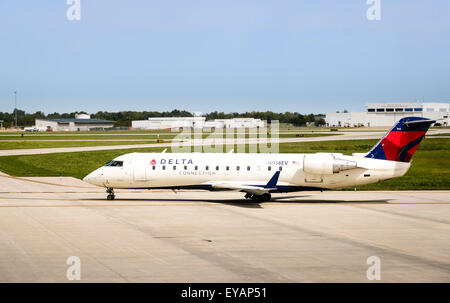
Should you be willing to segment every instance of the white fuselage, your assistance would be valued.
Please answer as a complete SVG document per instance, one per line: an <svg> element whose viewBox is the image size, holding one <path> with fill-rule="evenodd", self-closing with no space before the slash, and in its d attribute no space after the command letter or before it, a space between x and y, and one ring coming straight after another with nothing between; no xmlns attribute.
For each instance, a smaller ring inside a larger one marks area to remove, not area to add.
<svg viewBox="0 0 450 303"><path fill-rule="evenodd" d="M228 153L224 154L214 153L130 153L118 157L113 160L120 164L113 166L104 166L94 171L83 179L87 182L108 188L202 188L214 190L227 189L227 183L231 189L239 189L239 186L259 186L267 184L276 171L280 171L276 191L299 191L314 188L330 189L351 186L358 186L396 177L403 176L410 167L410 163L373 159L365 158L359 155L355 156L348 156L337 153L295 154L250 154Z"/></svg>

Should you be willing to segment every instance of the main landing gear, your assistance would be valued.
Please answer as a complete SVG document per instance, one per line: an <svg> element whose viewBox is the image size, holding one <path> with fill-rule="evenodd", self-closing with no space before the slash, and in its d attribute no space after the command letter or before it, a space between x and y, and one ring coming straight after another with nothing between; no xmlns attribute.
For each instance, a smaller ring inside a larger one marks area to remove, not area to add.
<svg viewBox="0 0 450 303"><path fill-rule="evenodd" d="M245 199L250 199L254 202L263 202L270 201L271 199L271 194L269 193L265 193L261 195L258 195L247 193L246 192Z"/></svg>
<svg viewBox="0 0 450 303"><path fill-rule="evenodd" d="M106 192L108 193L107 198L107 200L114 200L115 198L115 196L113 188L107 188Z"/></svg>

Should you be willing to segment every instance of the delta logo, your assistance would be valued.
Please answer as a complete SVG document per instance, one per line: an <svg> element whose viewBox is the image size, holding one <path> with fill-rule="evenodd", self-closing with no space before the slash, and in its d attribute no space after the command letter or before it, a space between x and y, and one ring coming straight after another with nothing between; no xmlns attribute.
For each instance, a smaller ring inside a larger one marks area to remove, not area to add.
<svg viewBox="0 0 450 303"><path fill-rule="evenodd" d="M160 162L160 164L193 164L193 160L191 159L161 159Z"/></svg>
<svg viewBox="0 0 450 303"><path fill-rule="evenodd" d="M161 159L160 162L160 164L193 164L193 160L191 159ZM157 161L154 159L153 158L150 162L150 165L154 165L153 166L157 164Z"/></svg>

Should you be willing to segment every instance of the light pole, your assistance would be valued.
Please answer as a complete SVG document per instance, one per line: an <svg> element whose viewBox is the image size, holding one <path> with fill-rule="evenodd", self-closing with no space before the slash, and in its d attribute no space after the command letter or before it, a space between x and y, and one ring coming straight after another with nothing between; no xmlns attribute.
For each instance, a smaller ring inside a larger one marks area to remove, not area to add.
<svg viewBox="0 0 450 303"><path fill-rule="evenodd" d="M15 127L17 130L17 91L14 91L15 107Z"/></svg>

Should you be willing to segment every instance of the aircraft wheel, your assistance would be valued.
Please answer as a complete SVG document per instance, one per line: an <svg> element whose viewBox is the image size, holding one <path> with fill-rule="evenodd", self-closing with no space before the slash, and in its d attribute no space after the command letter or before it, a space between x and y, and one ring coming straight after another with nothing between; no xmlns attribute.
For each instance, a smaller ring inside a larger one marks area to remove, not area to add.
<svg viewBox="0 0 450 303"><path fill-rule="evenodd" d="M107 200L114 200L115 198L114 192L113 188L109 188L105 191L108 193L107 198Z"/></svg>
<svg viewBox="0 0 450 303"><path fill-rule="evenodd" d="M252 198L252 194L248 193L245 194L245 199L249 199Z"/></svg>
<svg viewBox="0 0 450 303"><path fill-rule="evenodd" d="M260 200L260 196L256 195L252 195L251 198L253 202L259 202Z"/></svg>
<svg viewBox="0 0 450 303"><path fill-rule="evenodd" d="M266 193L264 194L263 194L261 198L262 198L263 201L270 201L271 199L271 195L270 193Z"/></svg>

